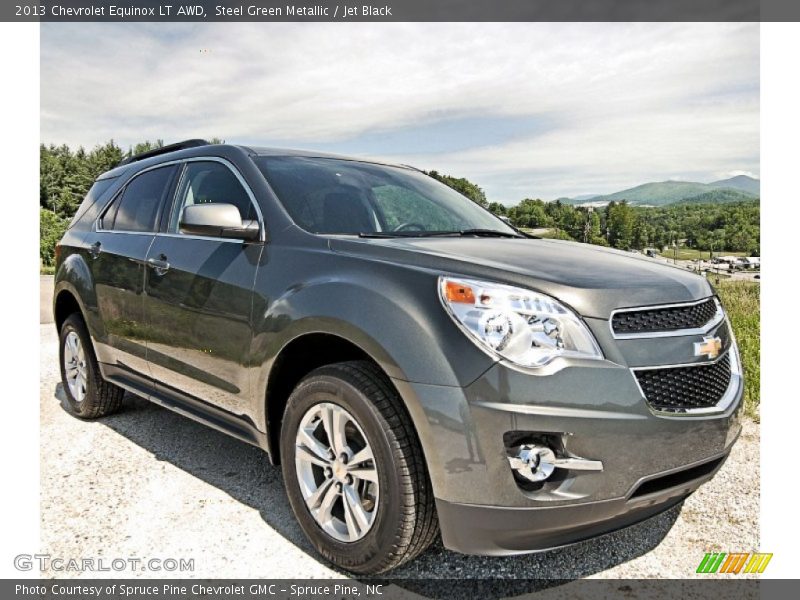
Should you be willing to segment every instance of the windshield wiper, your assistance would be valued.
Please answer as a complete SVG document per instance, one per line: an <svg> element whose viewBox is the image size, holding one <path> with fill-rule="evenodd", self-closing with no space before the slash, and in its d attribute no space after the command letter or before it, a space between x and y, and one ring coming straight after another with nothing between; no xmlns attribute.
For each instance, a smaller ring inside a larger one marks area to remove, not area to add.
<svg viewBox="0 0 800 600"><path fill-rule="evenodd" d="M516 238L522 238L523 236L517 233L512 233L489 229L480 229L477 228L473 229L469 229L458 231L459 235L464 236L473 235L487 237Z"/></svg>
<svg viewBox="0 0 800 600"><path fill-rule="evenodd" d="M448 236L460 236L460 231L401 231L397 232L389 231L384 231L382 232L362 232L358 234L359 237L364 238L404 238L425 237Z"/></svg>
<svg viewBox="0 0 800 600"><path fill-rule="evenodd" d="M439 232L426 232L422 231L418 232L396 232L386 231L380 232L362 232L358 233L358 237L363 238L399 238L422 237L426 237L432 234L441 235Z"/></svg>
<svg viewBox="0 0 800 600"><path fill-rule="evenodd" d="M362 232L357 235L362 238L395 238L418 237L455 237L474 236L487 237L510 238L524 238L521 234L505 232L496 230L475 228L471 229L448 231L406 231L394 232L390 231L378 232Z"/></svg>

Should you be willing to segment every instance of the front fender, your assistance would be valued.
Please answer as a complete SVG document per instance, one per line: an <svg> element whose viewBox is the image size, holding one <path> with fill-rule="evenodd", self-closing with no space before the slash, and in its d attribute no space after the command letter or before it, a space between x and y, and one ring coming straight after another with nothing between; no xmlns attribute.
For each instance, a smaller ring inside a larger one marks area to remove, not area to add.
<svg viewBox="0 0 800 600"><path fill-rule="evenodd" d="M347 340L368 355L394 380L442 386L465 387L492 366L494 361L471 342L457 327L441 306L437 290L437 274L392 264L378 264L327 253L294 252L284 258L277 248L269 262L273 264L293 264L293 270L261 269L257 283L254 310L253 365L255 369L253 399L264 398L270 371L282 349L301 336L312 333L330 334ZM302 281L292 279L304 275Z"/></svg>
<svg viewBox="0 0 800 600"><path fill-rule="evenodd" d="M257 309L254 341L256 364L263 365L260 379L264 380L274 360L289 342L306 333L324 333L339 336L358 346L378 363L390 377L411 382L462 387L472 382L491 366L493 360L476 348L456 326L441 306L436 291L436 275L415 272L412 277L382 274L378 284L374 276L320 277L291 287L270 304L261 296L262 311Z"/></svg>

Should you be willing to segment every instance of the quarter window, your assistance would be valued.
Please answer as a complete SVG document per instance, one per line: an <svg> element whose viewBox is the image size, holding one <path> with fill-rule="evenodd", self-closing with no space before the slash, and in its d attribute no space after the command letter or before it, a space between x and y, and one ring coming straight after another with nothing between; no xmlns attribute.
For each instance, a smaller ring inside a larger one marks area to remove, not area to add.
<svg viewBox="0 0 800 600"><path fill-rule="evenodd" d="M159 208L169 185L174 170L173 166L150 170L136 177L127 184L121 196L116 199L103 216L100 224L103 229L118 231L147 232L154 232Z"/></svg>
<svg viewBox="0 0 800 600"><path fill-rule="evenodd" d="M222 163L211 161L194 161L186 164L186 168L178 192L175 207L171 215L169 226L169 231L174 233L179 231L179 224L184 208L191 205L210 203L226 203L236 206L245 225L250 221L254 221L258 219L255 207L246 191L234 173Z"/></svg>
<svg viewBox="0 0 800 600"><path fill-rule="evenodd" d="M108 179L98 180L92 185L83 201L76 212L71 221L69 226L71 227L86 215L89 209L94 207L97 201L108 189L115 180L113 177Z"/></svg>
<svg viewBox="0 0 800 600"><path fill-rule="evenodd" d="M100 229L105 230L113 230L114 221L121 197L121 194L115 197L111 204L100 219Z"/></svg>

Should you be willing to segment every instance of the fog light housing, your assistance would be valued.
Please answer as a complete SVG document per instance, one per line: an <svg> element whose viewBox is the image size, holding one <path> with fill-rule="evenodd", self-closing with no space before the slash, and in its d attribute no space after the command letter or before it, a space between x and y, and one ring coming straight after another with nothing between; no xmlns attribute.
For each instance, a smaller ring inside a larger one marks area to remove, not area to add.
<svg viewBox="0 0 800 600"><path fill-rule="evenodd" d="M576 457L557 457L555 451L548 446L537 444L521 444L507 449L509 463L514 473L525 481L534 482L541 482L547 480L557 468L579 471L603 471L603 465L601 461L592 460Z"/></svg>
<svg viewBox="0 0 800 600"><path fill-rule="evenodd" d="M554 451L548 447L532 444L525 444L509 449L508 461L513 471L519 476L525 480L533 482L540 482L550 478L556 467L556 457Z"/></svg>

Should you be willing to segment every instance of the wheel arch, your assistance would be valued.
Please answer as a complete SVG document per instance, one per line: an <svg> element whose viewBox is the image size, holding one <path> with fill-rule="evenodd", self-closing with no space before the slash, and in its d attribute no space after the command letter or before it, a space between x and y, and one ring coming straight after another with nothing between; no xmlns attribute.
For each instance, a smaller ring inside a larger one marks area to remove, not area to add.
<svg viewBox="0 0 800 600"><path fill-rule="evenodd" d="M385 375L386 371L372 355L354 342L338 334L326 331L307 331L297 335L284 344L273 360L266 381L264 414L270 457L274 464L280 464L280 432L284 410L290 394L299 381L315 369L330 364L352 360L366 360L378 366Z"/></svg>
<svg viewBox="0 0 800 600"><path fill-rule="evenodd" d="M55 277L53 301L53 310L54 322L59 331L63 320L73 312L80 312L90 334L94 336L97 323L92 317L92 311L96 304L96 299L93 284L93 279L90 268L79 253L75 252L65 258L59 267Z"/></svg>
<svg viewBox="0 0 800 600"><path fill-rule="evenodd" d="M73 291L64 287L54 296L53 309L54 322L57 330L59 333L64 322L71 314L79 313L85 321L83 314L83 309L77 297Z"/></svg>
<svg viewBox="0 0 800 600"><path fill-rule="evenodd" d="M331 267L324 264L313 268L324 269L317 278L308 276L301 286L272 281L264 283L264 296L275 298L268 304L255 308L255 314L264 314L262 322L256 327L251 358L255 373L252 381L253 417L258 428L266 433L268 451L273 462L280 463L279 439L283 411L292 389L306 375L319 366L355 359L364 359L378 366L400 399L412 423L430 473L439 462L436 439L429 421L424 399L413 382L435 386L459 386L472 381L488 367L486 356L462 335L451 336L453 323L441 308L436 294L419 294L413 291L431 283L431 274L413 273L420 278L387 277L385 286L370 285L370 274L342 268L336 278L330 277ZM293 370L285 366L295 364L302 365ZM459 356L459 361L450 361L449 356ZM273 285L278 292L268 293Z"/></svg>
<svg viewBox="0 0 800 600"><path fill-rule="evenodd" d="M384 351L370 347L365 349L366 344L355 342L352 338L328 331L308 331L295 336L284 345L273 360L267 378L265 392L265 422L270 458L274 464L280 464L280 436L283 414L290 394L299 381L314 370L326 365L355 360L363 360L371 363L378 368L401 399L409 417L418 412L408 406L409 399L402 394L395 382L396 377L403 374ZM411 419L419 439L418 423Z"/></svg>

